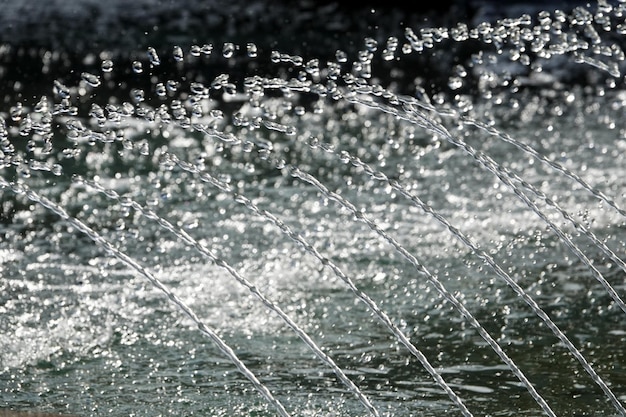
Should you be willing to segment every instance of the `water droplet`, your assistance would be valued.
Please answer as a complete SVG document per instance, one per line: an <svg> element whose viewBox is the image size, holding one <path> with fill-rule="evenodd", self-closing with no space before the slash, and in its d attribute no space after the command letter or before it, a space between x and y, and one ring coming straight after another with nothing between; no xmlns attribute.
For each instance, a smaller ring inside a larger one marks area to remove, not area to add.
<svg viewBox="0 0 626 417"><path fill-rule="evenodd" d="M55 95L62 99L69 98L70 94L70 91L68 87L67 87L57 80L55 80L54 83L53 91Z"/></svg>
<svg viewBox="0 0 626 417"><path fill-rule="evenodd" d="M316 137L310 137L309 140L309 145L312 149L316 149L319 145L320 144L320 140Z"/></svg>
<svg viewBox="0 0 626 417"><path fill-rule="evenodd" d="M213 45L211 44L204 44L201 48L201 53L207 56L208 56L212 53L213 47Z"/></svg>
<svg viewBox="0 0 626 417"><path fill-rule="evenodd" d="M300 67L304 64L304 59L300 56L296 55L290 56L287 55L286 61L291 61L295 66Z"/></svg>
<svg viewBox="0 0 626 417"><path fill-rule="evenodd" d="M456 75L460 78L464 78L467 76L467 72L463 66L461 65L457 65L454 67L454 71Z"/></svg>
<svg viewBox="0 0 626 417"><path fill-rule="evenodd" d="M378 42L374 39L369 37L365 39L365 46L368 52L375 52L378 48Z"/></svg>
<svg viewBox="0 0 626 417"><path fill-rule="evenodd" d="M168 80L166 83L166 87L169 93L174 93L178 90L179 84L177 81L172 80Z"/></svg>
<svg viewBox="0 0 626 417"><path fill-rule="evenodd" d="M466 41L469 37L469 30L467 24L463 23L458 23L456 26L450 29L450 36L453 40L457 42L461 42Z"/></svg>
<svg viewBox="0 0 626 417"><path fill-rule="evenodd" d="M135 108L134 107L131 103L127 102L122 103L121 112L124 116L130 116L135 112Z"/></svg>
<svg viewBox="0 0 626 417"><path fill-rule="evenodd" d="M202 83L198 82L192 82L190 86L190 89L191 93L200 96L204 97L208 97L208 92L204 85Z"/></svg>
<svg viewBox="0 0 626 417"><path fill-rule="evenodd" d="M50 171L53 175L58 176L62 175L63 171L62 166L59 164L53 164L51 167Z"/></svg>
<svg viewBox="0 0 626 417"><path fill-rule="evenodd" d="M148 57L149 61L152 66L156 66L160 65L161 62L157 52L155 48L149 46L148 51Z"/></svg>
<svg viewBox="0 0 626 417"><path fill-rule="evenodd" d="M227 83L223 85L223 90L225 94L235 95L237 92L236 85L233 83Z"/></svg>
<svg viewBox="0 0 626 417"><path fill-rule="evenodd" d="M158 97L165 97L167 93L167 90L164 84L162 83L157 83L157 84L155 87L155 91Z"/></svg>
<svg viewBox="0 0 626 417"><path fill-rule="evenodd" d="M173 54L174 60L178 62L182 62L184 58L184 56L182 48L179 46L174 46L173 50Z"/></svg>
<svg viewBox="0 0 626 417"><path fill-rule="evenodd" d="M247 43L246 48L248 57L252 58L256 58L258 53L258 50L256 44L252 43Z"/></svg>
<svg viewBox="0 0 626 417"><path fill-rule="evenodd" d="M131 92L131 97L134 102L139 103L144 101L145 99L145 95L144 90L140 89L132 89Z"/></svg>
<svg viewBox="0 0 626 417"><path fill-rule="evenodd" d="M19 166L17 170L19 176L23 178L30 178L31 176L31 172L27 165L22 164L22 165Z"/></svg>
<svg viewBox="0 0 626 417"><path fill-rule="evenodd" d="M395 56L394 51L388 49L384 49L382 53L382 56L383 60L388 61L389 61L393 60Z"/></svg>
<svg viewBox="0 0 626 417"><path fill-rule="evenodd" d="M311 59L306 63L305 68L306 73L307 73L314 77L319 77L320 73L319 66L319 60L317 59Z"/></svg>
<svg viewBox="0 0 626 417"><path fill-rule="evenodd" d="M139 74L143 72L143 64L139 61L135 60L132 64L132 69L135 73Z"/></svg>
<svg viewBox="0 0 626 417"><path fill-rule="evenodd" d="M224 118L224 114L222 110L217 109L213 109L209 111L209 115L214 118L218 119L222 119Z"/></svg>
<svg viewBox="0 0 626 417"><path fill-rule="evenodd" d="M149 155L150 151L148 142L145 141L140 144L139 151L140 154L145 156Z"/></svg>
<svg viewBox="0 0 626 417"><path fill-rule="evenodd" d="M80 133L76 131L72 130L68 131L68 132L66 136L69 141L76 143L79 141L80 137Z"/></svg>
<svg viewBox="0 0 626 417"><path fill-rule="evenodd" d="M92 87L97 87L101 85L101 82L99 77L93 74L86 72L81 73L81 77L86 83Z"/></svg>
<svg viewBox="0 0 626 417"><path fill-rule="evenodd" d="M200 118L204 116L204 113L202 105L199 103L197 103L193 105L191 111L191 116L193 117Z"/></svg>
<svg viewBox="0 0 626 417"><path fill-rule="evenodd" d="M451 90L457 90L462 87L463 87L463 79L462 79L459 77L450 77L448 80L448 88L449 86Z"/></svg>
<svg viewBox="0 0 626 417"><path fill-rule="evenodd" d="M219 90L223 86L228 83L229 78L229 74L219 74L211 83L211 88L214 89Z"/></svg>
<svg viewBox="0 0 626 417"><path fill-rule="evenodd" d="M105 116L104 109L96 103L92 103L92 105L89 114L92 117L94 117L99 125L102 126L104 125L107 119Z"/></svg>
<svg viewBox="0 0 626 417"><path fill-rule="evenodd" d="M26 115L21 121L18 129L19 135L23 136L27 136L31 133L32 127L32 121L29 115Z"/></svg>
<svg viewBox="0 0 626 417"><path fill-rule="evenodd" d="M23 112L23 106L21 102L18 102L16 105L11 107L9 111L10 112L10 116L13 121L17 121L21 120Z"/></svg>
<svg viewBox="0 0 626 417"><path fill-rule="evenodd" d="M106 59L102 61L101 65L101 69L104 73L108 73L112 72L113 68L114 65L112 60L108 59Z"/></svg>
<svg viewBox="0 0 626 417"><path fill-rule="evenodd" d="M234 54L236 48L234 44L229 42L227 42L223 44L222 56L223 54L224 58L231 58Z"/></svg>
<svg viewBox="0 0 626 417"><path fill-rule="evenodd" d="M192 56L199 57L201 54L202 53L201 48L199 45L192 45L190 49L190 53Z"/></svg>
<svg viewBox="0 0 626 417"><path fill-rule="evenodd" d="M39 113L45 113L49 111L48 99L44 95L40 100L35 106L34 108L34 112Z"/></svg>

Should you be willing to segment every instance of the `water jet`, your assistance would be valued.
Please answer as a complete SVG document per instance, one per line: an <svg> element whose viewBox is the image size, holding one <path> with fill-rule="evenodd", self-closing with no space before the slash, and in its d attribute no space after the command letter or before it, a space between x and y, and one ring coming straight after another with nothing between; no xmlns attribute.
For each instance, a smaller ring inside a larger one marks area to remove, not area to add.
<svg viewBox="0 0 626 417"><path fill-rule="evenodd" d="M353 9L352 18L337 4L286 6L277 4L261 18L266 2L247 6L186 0L176 11L166 2L143 0L128 11L112 0L110 10L50 5L31 14L81 17L98 29L72 47L71 31L86 31L78 22L56 34L48 27L0 41L3 104L0 108L0 333L0 391L4 408L81 415L335 415L339 416L548 415L626 416L625 239L624 149L626 145L623 32L626 2L606 2L525 12L511 7L503 17L474 7L475 15L422 16L399 8ZM22 29L29 21L15 5L1 18ZM140 17L149 27L129 25L127 16ZM113 28L124 28L126 39L110 38ZM271 31L272 18L283 18L284 28Z"/></svg>

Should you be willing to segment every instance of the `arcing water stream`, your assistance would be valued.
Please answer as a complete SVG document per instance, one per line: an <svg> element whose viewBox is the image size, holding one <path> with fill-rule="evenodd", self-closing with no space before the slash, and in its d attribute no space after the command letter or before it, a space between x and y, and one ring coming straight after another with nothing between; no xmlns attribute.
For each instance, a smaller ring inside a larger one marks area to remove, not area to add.
<svg viewBox="0 0 626 417"><path fill-rule="evenodd" d="M7 41L1 47L5 88L0 123L0 201L1 205L0 278L0 407L13 410L39 410L86 415L339 415L440 416L453 412L462 415L626 415L625 283L624 152L626 144L623 35L626 3L602 3L437 26L407 18L395 27L384 12L370 11L382 26L366 28L359 43L334 39L331 52L319 52L325 33L316 33L318 44L308 47L286 28L267 43L267 32L251 34L236 25L228 30L231 39L177 37L157 27L145 32L146 48L83 46L84 58L70 56L62 36L57 45L38 49ZM292 9L287 14L300 23L311 10ZM327 17L342 10L330 3L317 11ZM145 2L170 11L165 2Z"/></svg>

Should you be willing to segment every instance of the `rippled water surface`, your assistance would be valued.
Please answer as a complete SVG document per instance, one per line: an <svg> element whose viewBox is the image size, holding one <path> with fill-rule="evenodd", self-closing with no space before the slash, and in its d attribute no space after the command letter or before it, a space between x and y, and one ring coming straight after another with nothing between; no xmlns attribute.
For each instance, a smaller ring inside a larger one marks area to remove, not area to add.
<svg viewBox="0 0 626 417"><path fill-rule="evenodd" d="M404 9L367 10L376 25L347 24L359 43L335 36L345 10L332 5L298 11L276 6L275 16L291 15L291 24L336 16L305 42L288 26L272 34L250 5L249 20L259 22L257 38L238 26L205 21L229 29L203 39L183 35L201 22L162 18L167 3L155 2L153 12L129 9L154 25L132 46L111 47L95 29L97 43L67 48L65 36L54 33L55 45L28 47L42 42L39 32L0 46L5 97L0 108L0 408L67 413L82 416L267 416L280 414L322 416L566 415L623 416L626 401L625 252L624 187L626 183L623 69L623 3L600 3L569 10L537 10L530 4L510 8L506 19L487 5L441 27ZM109 16L92 7L93 21L135 30L113 6ZM15 6L3 18L14 26L27 25L30 19ZM81 16L85 9L56 6L59 16Z"/></svg>

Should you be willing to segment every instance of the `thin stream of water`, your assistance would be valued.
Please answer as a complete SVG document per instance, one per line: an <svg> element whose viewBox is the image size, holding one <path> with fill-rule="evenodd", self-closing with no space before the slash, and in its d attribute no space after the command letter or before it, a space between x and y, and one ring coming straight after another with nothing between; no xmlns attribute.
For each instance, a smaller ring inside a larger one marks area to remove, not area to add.
<svg viewBox="0 0 626 417"><path fill-rule="evenodd" d="M353 205L342 197L329 190L310 174L305 173L298 168L274 161L274 165L289 172L291 176L299 178L315 186L321 193L340 204L352 212L358 221L363 221L374 231L386 240L413 264L418 271L425 275L443 297L452 303L455 307L480 333L524 385L547 415L555 415L547 403L537 392L531 383L519 368L508 356L493 338L456 297L449 291L410 253ZM619 402L611 391L595 372L580 353L543 311L485 252L481 250L455 227L414 196L409 193L395 182L389 184L438 220L470 249L492 266L535 311L543 319L547 321L549 326L577 356L585 368L605 391L611 400ZM418 358L429 372L461 409L464 415L470 414L461 401L424 357L395 326L385 313L380 310L370 298L354 287L340 269L338 276L348 284L355 294L365 302ZM287 229L287 235L292 236L325 265L330 265L329 260L321 255L309 244ZM351 163L362 168L369 173L375 173L372 169L357 158L344 151L341 158L348 158ZM203 173L207 181L226 191L230 191L228 186L211 177L207 173ZM246 197L235 196L235 200L242 203L256 213L261 213ZM195 172L193 166L176 161L173 156L168 157L187 171ZM372 176L376 179L386 180L386 176L381 172ZM316 146L321 146L328 152L332 152L331 148L316 142ZM266 161L272 159L265 156Z"/></svg>
<svg viewBox="0 0 626 417"><path fill-rule="evenodd" d="M284 167L289 170L291 176L299 178L313 185L320 190L321 193L332 200L336 201L352 213L358 221L363 222L373 231L379 235L390 244L412 264L420 274L424 275L428 280L445 299L452 304L479 333L524 385L531 395L544 411L547 415L555 415L544 399L539 395L534 387L523 373L507 355L493 338L458 299L455 295L448 291L435 276L431 274L428 270L415 256L410 253L398 242L378 225L367 217L364 212L358 209L343 197L329 190L315 178L295 167Z"/></svg>
<svg viewBox="0 0 626 417"><path fill-rule="evenodd" d="M323 255L310 243L301 236L294 232L274 215L264 210L259 209L253 202L246 197L233 192L228 185L221 182L206 172L200 173L193 165L177 160L171 155L172 160L184 170L199 175L204 181L208 182L222 190L232 194L234 200L278 227L288 237L317 259L323 266L331 269L336 276L344 282L357 298L364 302L367 306L420 362L433 378L442 388L461 411L463 415L468 416L472 415L463 402L445 381L440 374L430 363L426 356L418 349L414 345L394 323L394 322L364 291L360 290L350 278L334 263L327 257Z"/></svg>
<svg viewBox="0 0 626 417"><path fill-rule="evenodd" d="M453 138L444 130L434 127L437 131L441 133L453 143L459 145L469 154L488 170L492 172L504 183L512 189L514 193L546 223L559 237L566 245L591 271L593 276L601 283L611 297L622 310L626 313L626 303L622 300L620 296L600 272L594 267L592 263L576 244L574 244L570 237L564 232L541 211L536 204L529 199L511 180L511 174L501 168L495 161L483 154L478 153L468 144ZM548 198L546 202L553 206L557 205Z"/></svg>
<svg viewBox="0 0 626 417"><path fill-rule="evenodd" d="M189 235L186 231L176 227L169 221L159 216L150 209L143 207L135 201L120 196L115 190L107 189L98 183L80 178L75 178L76 183L90 187L125 206L131 207L149 219L156 221L160 226L174 234L177 238L185 242L193 247L210 261L223 268L269 309L275 313L307 344L320 360L330 367L337 376L358 399L372 416L379 416L379 413L369 400L344 372L311 338L301 327L274 303L261 293L259 289L241 275L229 264L214 254L202 244Z"/></svg>
<svg viewBox="0 0 626 417"><path fill-rule="evenodd" d="M404 196L425 212L433 217L447 229L478 257L492 268L532 309L537 316L541 318L581 364L585 370L602 389L621 415L626 415L626 410L612 391L597 373L586 359L548 315L527 292L522 289L495 261L489 254L479 247L457 227L453 225L446 219L396 181L390 181L383 173L375 171L357 158L343 150L341 158L348 158L351 164L363 168L366 173L375 179L384 182ZM339 202L354 213L361 213L358 209L348 202L344 203L342 198ZM535 391L529 388L531 393L543 408L544 403ZM610 289L610 294L613 298L615 291L611 285L602 278L602 283ZM566 242L574 248L576 253L584 255L568 238ZM511 360L502 358L509 361L514 373L521 372ZM522 373L519 377L528 387L533 387ZM521 195L520 191L507 180L502 180L512 187L515 193ZM384 234L383 237L395 246L401 246ZM538 210L544 221L549 224L554 224ZM524 201L532 208L533 203L525 197ZM321 193L330 193L326 188L320 188ZM501 349L494 340L496 353ZM479 331L487 333L477 322ZM471 322L476 322L472 316L467 318ZM548 413L553 413L549 408L543 409ZM313 179L308 179L316 185L317 181ZM499 170L493 168L500 178ZM336 199L340 198L334 194L331 198ZM311 177L305 174L303 180ZM593 267L590 262L586 262L592 269ZM364 220L368 224L372 221ZM401 252L406 252L403 248Z"/></svg>
<svg viewBox="0 0 626 417"><path fill-rule="evenodd" d="M424 114L414 109L406 116L386 106L376 105L369 101L356 100L365 105L373 106L382 111L386 111L398 116L417 123L430 129L445 138L451 143L461 148L489 171L494 173L501 181L511 188L514 193L545 222L591 271L594 276L603 286L611 297L624 312L626 312L626 304L611 285L593 265L587 257L565 232L564 232L541 211L536 204L529 199L512 181L516 181L524 185L526 183L507 170L505 170L488 156L478 152L462 140L452 137L443 126L438 126ZM545 202L555 208L559 208L556 203L543 194ZM560 212L568 220L572 219L562 208ZM574 223L577 229L583 232L584 226ZM529 190L535 188L528 185ZM623 265L623 260L618 262Z"/></svg>
<svg viewBox="0 0 626 417"><path fill-rule="evenodd" d="M166 295L168 299L196 324L199 331L211 339L216 345L232 362L243 375L253 384L256 389L277 411L282 417L289 417L290 415L285 408L272 394L269 390L239 358L233 349L214 331L210 328L177 296L155 276L129 256L119 250L83 222L71 216L59 205L40 195L23 184L11 184L0 178L0 184L1 188L8 188L17 194L24 194L31 200L50 210L54 213L86 235L96 244L101 247L109 254L119 259L147 279L154 286Z"/></svg>

